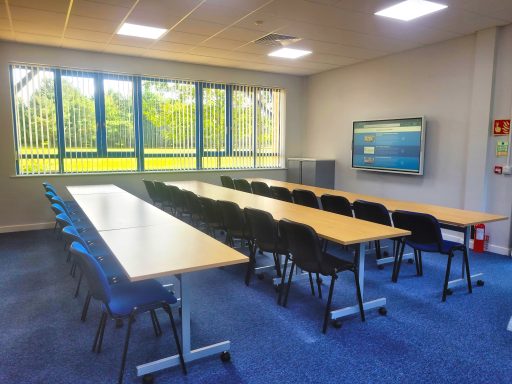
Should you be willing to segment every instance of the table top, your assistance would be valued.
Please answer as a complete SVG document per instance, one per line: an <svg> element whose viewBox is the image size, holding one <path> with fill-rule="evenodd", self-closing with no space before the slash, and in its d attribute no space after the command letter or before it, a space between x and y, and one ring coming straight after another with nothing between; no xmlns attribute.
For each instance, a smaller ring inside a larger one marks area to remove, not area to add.
<svg viewBox="0 0 512 384"><path fill-rule="evenodd" d="M89 185L71 186L67 186L68 191L73 195L90 194L116 193L122 193L126 191L113 184L106 184L104 185Z"/></svg>
<svg viewBox="0 0 512 384"><path fill-rule="evenodd" d="M397 237L409 235L409 231L381 225L336 214L252 194L197 181L180 181L178 182L166 182L167 185L175 185L182 189L191 191L200 196L208 197L217 200L225 200L237 203L241 208L250 207L270 212L276 221L285 218L290 220L304 223L313 227L318 234L325 239L345 245L362 243L368 241Z"/></svg>
<svg viewBox="0 0 512 384"><path fill-rule="evenodd" d="M76 194L68 188L75 199L96 228L106 244L116 257L126 272L131 281L135 281L171 275L248 262L248 257L150 204L124 191L108 194Z"/></svg>
<svg viewBox="0 0 512 384"><path fill-rule="evenodd" d="M324 194L336 195L346 197L351 203L359 199L383 204L389 211L402 210L425 213L432 215L441 223L460 227L464 227L480 223L485 223L503 220L507 220L506 216L487 213L483 212L460 209L453 208L435 205L389 199L368 195L305 185L261 178L249 178L248 182L257 181L261 181L266 183L270 186L277 186L284 187L290 190L297 189L306 189L312 191L318 197Z"/></svg>

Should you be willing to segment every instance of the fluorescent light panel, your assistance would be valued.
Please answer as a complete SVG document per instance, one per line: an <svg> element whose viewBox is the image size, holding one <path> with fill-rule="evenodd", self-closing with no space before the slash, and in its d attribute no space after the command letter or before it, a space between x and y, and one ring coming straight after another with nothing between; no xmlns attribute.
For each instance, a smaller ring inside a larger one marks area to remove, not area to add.
<svg viewBox="0 0 512 384"><path fill-rule="evenodd" d="M268 54L268 56L284 58L292 59L296 59L310 54L312 53L311 51L298 49L286 48L282 48Z"/></svg>
<svg viewBox="0 0 512 384"><path fill-rule="evenodd" d="M152 39L157 39L161 37L167 30L167 29L158 28L154 27L140 25L128 23L124 23L117 33L117 34L122 35L138 37Z"/></svg>
<svg viewBox="0 0 512 384"><path fill-rule="evenodd" d="M447 8L447 5L437 3L429 1L423 0L407 0L375 13L377 15L407 21L441 10Z"/></svg>

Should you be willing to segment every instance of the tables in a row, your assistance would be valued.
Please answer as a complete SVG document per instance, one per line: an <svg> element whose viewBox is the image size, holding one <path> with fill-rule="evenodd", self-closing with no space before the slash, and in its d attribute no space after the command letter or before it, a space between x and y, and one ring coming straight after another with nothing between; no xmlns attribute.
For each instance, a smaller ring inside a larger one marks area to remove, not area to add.
<svg viewBox="0 0 512 384"><path fill-rule="evenodd" d="M191 346L189 273L195 271L247 262L247 257L187 224L121 189L113 185L99 185L97 186L69 186L68 190L96 229L109 248L116 257L131 281L136 281L172 275L177 275L180 279L181 313L181 336L184 359L187 362L229 350L230 342L226 341L192 350ZM138 366L136 371L139 376L180 364L178 354L152 362Z"/></svg>
<svg viewBox="0 0 512 384"><path fill-rule="evenodd" d="M430 204L419 203L378 197L374 196L343 191L299 184L261 178L246 179L250 182L255 181L265 182L270 186L277 186L286 188L290 190L297 189L304 189L312 191L318 198L325 194L335 195L345 197L352 203L356 200L364 200L379 203L383 205L391 212L398 210L402 210L425 213L432 215L438 220L443 228L444 228L464 233L464 244L469 248L469 243L471 226L480 223L488 223L507 219L506 216L462 209L458 209ZM462 268L462 278L450 281L448 285L450 288L459 285L465 284L464 273L464 268ZM471 276L473 279L483 276L479 273Z"/></svg>
<svg viewBox="0 0 512 384"><path fill-rule="evenodd" d="M364 310L386 306L386 299L382 298L364 302L364 283L365 243L369 241L404 236L411 233L401 229L385 226L298 205L247 193L226 188L215 185L197 181L182 181L180 182L167 182L166 185L174 185L182 189L192 191L198 195L218 200L225 200L235 202L242 208L249 207L263 210L269 212L277 220L285 218L310 225L321 237L343 245L357 245L359 254L359 278ZM331 311L331 316L333 320L359 312L358 306L354 305L338 310Z"/></svg>

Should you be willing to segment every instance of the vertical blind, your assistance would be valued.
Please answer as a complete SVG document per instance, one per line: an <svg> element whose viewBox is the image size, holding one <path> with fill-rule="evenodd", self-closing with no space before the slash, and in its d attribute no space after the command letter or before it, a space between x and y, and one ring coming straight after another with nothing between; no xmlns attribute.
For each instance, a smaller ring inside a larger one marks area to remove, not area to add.
<svg viewBox="0 0 512 384"><path fill-rule="evenodd" d="M280 89L127 75L66 69L36 65L12 64L10 68L17 174L24 175L66 173L80 173L222 169L270 168L283 166L283 139L284 91Z"/></svg>

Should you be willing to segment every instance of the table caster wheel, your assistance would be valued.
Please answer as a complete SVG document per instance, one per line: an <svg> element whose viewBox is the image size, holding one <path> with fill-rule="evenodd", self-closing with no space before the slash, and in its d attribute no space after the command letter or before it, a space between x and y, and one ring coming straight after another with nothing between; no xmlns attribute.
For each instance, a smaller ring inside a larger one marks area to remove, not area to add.
<svg viewBox="0 0 512 384"><path fill-rule="evenodd" d="M484 286L484 281L482 280L477 280L477 286L481 287Z"/></svg>
<svg viewBox="0 0 512 384"><path fill-rule="evenodd" d="M342 321L340 320L334 320L332 323L333 327L337 329L341 328L342 326Z"/></svg>
<svg viewBox="0 0 512 384"><path fill-rule="evenodd" d="M453 293L452 289L448 288L446 291L446 295L452 295Z"/></svg>
<svg viewBox="0 0 512 384"><path fill-rule="evenodd" d="M414 262L414 260L413 259L409 259L407 260L408 264L413 264Z"/></svg>
<svg viewBox="0 0 512 384"><path fill-rule="evenodd" d="M221 353L220 358L222 362L229 362L231 359L230 353L227 351L225 351Z"/></svg>
<svg viewBox="0 0 512 384"><path fill-rule="evenodd" d="M378 265L378 269L381 270L385 269L384 268L384 266L382 265Z"/></svg>
<svg viewBox="0 0 512 384"><path fill-rule="evenodd" d="M147 374L143 376L142 381L143 384L150 384L154 383L154 376L151 374Z"/></svg>
<svg viewBox="0 0 512 384"><path fill-rule="evenodd" d="M122 328L124 324L123 320L121 319L116 319L115 322L115 327L118 328Z"/></svg>
<svg viewBox="0 0 512 384"><path fill-rule="evenodd" d="M378 309L378 313L383 316L387 315L387 309L385 307L381 307Z"/></svg>
<svg viewBox="0 0 512 384"><path fill-rule="evenodd" d="M259 273L258 275L257 273L257 278L260 280L264 280L264 275L263 273Z"/></svg>

